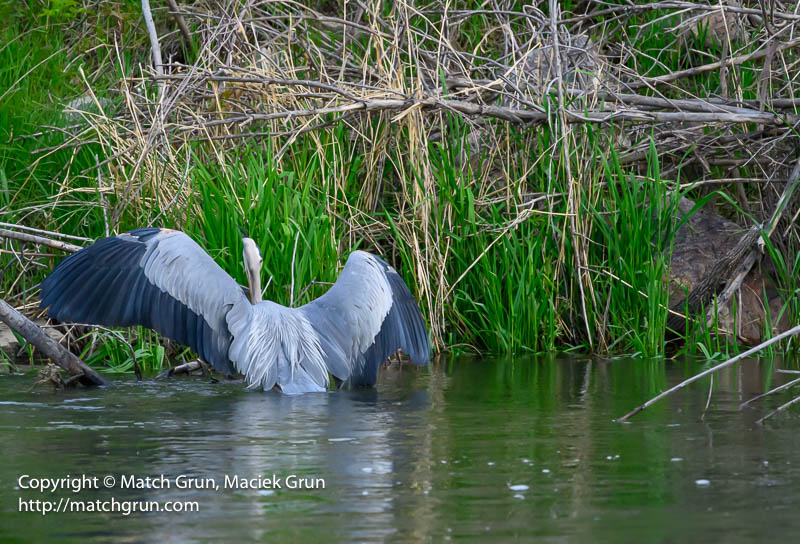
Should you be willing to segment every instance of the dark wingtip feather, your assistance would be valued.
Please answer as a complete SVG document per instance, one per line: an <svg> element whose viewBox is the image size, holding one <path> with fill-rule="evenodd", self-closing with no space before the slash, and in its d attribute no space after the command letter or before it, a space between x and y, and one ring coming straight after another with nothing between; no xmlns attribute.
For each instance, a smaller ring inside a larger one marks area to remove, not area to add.
<svg viewBox="0 0 800 544"><path fill-rule="evenodd" d="M41 284L41 308L47 308L49 316L60 321L71 321L110 326L126 326L139 325L156 330L165 336L191 347L204 359L221 372L233 376L234 370L226 352L221 352L214 341L214 333L204 317L196 313L172 295L159 289L148 279L140 263L147 253L159 245L159 240L154 240L164 229L148 227L136 229L120 235L102 239L64 259Z"/></svg>
<svg viewBox="0 0 800 544"><path fill-rule="evenodd" d="M363 355L361 374L352 376L348 384L352 386L374 385L377 380L377 374L380 367L398 348L411 358L413 363L420 366L428 363L430 356L430 346L426 326L418 305L404 281L395 270L378 257L372 256L383 267L383 271L392 293L392 304L373 343Z"/></svg>
<svg viewBox="0 0 800 544"><path fill-rule="evenodd" d="M427 330L424 319L417 303L406 284L396 271L387 265L386 278L392 290L393 304L390 313L397 311L396 318L399 323L398 328L402 327L403 333L401 337L406 345L400 347L409 356L416 365L425 365L430 359L430 345Z"/></svg>
<svg viewBox="0 0 800 544"><path fill-rule="evenodd" d="M112 287L114 284L101 281L106 277L119 274L120 270L136 267L146 247L135 238L128 240L121 237L108 237L100 240L63 260L41 284L41 308L49 307L48 314L52 317L61 321L70 320L82 322L103 319L102 315L95 318L95 305L106 296L113 296L99 289L100 285ZM110 323L106 318L106 324L112 325L114 321L113 317Z"/></svg>

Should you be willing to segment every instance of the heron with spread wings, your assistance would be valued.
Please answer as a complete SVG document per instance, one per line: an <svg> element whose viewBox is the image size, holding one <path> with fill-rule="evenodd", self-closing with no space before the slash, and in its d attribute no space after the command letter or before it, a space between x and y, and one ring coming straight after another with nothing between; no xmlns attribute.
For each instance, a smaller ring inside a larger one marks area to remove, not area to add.
<svg viewBox="0 0 800 544"><path fill-rule="evenodd" d="M260 274L262 259L254 240L245 237L243 254L249 286L249 296L196 242L180 231L156 228L142 228L100 240L63 260L41 284L41 304L55 320L114 326L143 325L194 349L202 359L227 376L242 373L251 388L278 389L288 394L328 390L330 373L342 387L374 386L380 366L400 349L417 365L427 364L430 350L427 329L417 304L398 272L378 257L362 251L352 252L337 281L323 296L296 309L261 300Z"/></svg>

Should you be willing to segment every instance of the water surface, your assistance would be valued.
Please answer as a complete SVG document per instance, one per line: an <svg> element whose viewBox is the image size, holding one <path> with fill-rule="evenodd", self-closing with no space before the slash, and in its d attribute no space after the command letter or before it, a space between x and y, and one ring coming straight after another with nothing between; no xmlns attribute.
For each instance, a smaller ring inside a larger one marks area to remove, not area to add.
<svg viewBox="0 0 800 544"><path fill-rule="evenodd" d="M54 393L44 390L29 391L33 375L0 377L0 541L40 541L48 537L64 542L155 542L265 540L273 542L490 541L587 542L763 541L793 538L800 529L796 506L800 500L800 409L790 409L760 426L754 421L793 396L791 390L739 411L740 402L795 376L776 372L772 364L750 361L715 378L710 403L707 379L646 410L624 425L612 421L650 397L704 367L694 364L633 361L605 362L540 358L489 360L461 358L424 369L388 368L375 390L311 394L294 397L248 391L239 383L211 383L204 377L142 382L122 379L112 388ZM43 500L57 502L65 500L193 502L200 511L178 513L19 513L20 501ZM20 488L20 475L38 478L97 477L100 489L47 492ZM260 477L277 480L281 489L225 489L225 476L230 480ZM169 482L170 488L122 489L120 481L131 476ZM214 483L220 488L178 489L178 480ZM287 477L315 482L316 489L287 489ZM110 490L102 485L106 475L115 478Z"/></svg>

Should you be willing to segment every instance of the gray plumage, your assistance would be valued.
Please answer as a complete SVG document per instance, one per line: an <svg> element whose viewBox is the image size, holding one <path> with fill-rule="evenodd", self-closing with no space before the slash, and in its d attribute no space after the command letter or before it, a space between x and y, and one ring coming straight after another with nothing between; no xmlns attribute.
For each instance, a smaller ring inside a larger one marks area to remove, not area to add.
<svg viewBox="0 0 800 544"><path fill-rule="evenodd" d="M427 363L429 356L429 345L427 333L420 311L407 287L395 270L378 257L362 251L354 251L350 256L336 283L321 297L299 308L319 333L319 340L327 356L326 363L332 374L352 386L374 385L380 365L400 348L418 366Z"/></svg>
<svg viewBox="0 0 800 544"><path fill-rule="evenodd" d="M42 284L42 307L49 307L49 315L58 320L117 326L144 325L193 348L200 357L225 374L242 373L250 386L269 389L276 385L287 394L328 390L329 372L344 386L374 386L380 365L400 348L416 364L426 364L430 355L427 331L418 307L403 280L389 265L375 256L361 251L352 252L336 283L322 296L301 308L289 308L267 301L251 304L241 287L198 245L181 231L145 228L101 240L62 261Z"/></svg>

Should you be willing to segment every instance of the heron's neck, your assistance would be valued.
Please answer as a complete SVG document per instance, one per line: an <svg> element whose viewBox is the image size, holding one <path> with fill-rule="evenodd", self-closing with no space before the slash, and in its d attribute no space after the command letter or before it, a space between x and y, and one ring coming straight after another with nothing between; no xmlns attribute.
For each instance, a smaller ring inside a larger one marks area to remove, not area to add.
<svg viewBox="0 0 800 544"><path fill-rule="evenodd" d="M260 276L260 270L257 270L253 278L250 282L250 299L252 304L256 304L262 301L261 287Z"/></svg>
<svg viewBox="0 0 800 544"><path fill-rule="evenodd" d="M250 301L254 305L262 301L261 288L261 260L254 242L250 239L245 238L244 242L243 257L250 295Z"/></svg>

